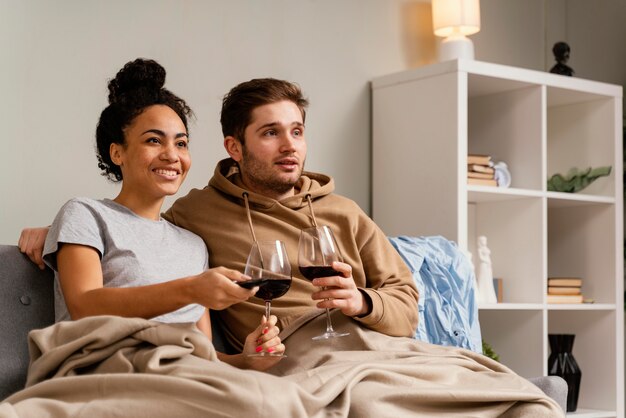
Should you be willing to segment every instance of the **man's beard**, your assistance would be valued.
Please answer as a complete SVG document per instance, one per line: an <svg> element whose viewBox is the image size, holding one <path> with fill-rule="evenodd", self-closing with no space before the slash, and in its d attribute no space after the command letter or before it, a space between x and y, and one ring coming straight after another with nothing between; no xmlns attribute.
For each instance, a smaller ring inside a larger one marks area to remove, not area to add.
<svg viewBox="0 0 626 418"><path fill-rule="evenodd" d="M248 152L245 146L243 148L243 157L239 164L242 176L245 182L249 183L248 186L261 193L265 191L272 195L277 194L283 194L289 192L298 182L302 174L304 167L304 162L300 165L297 175L289 176L289 178L280 178L273 169L273 165L268 165L260 161L252 154Z"/></svg>

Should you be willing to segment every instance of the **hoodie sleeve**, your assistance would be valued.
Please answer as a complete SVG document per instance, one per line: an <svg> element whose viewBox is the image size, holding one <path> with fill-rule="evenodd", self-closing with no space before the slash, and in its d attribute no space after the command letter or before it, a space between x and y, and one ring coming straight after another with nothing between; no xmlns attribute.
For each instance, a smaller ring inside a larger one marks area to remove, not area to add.
<svg viewBox="0 0 626 418"><path fill-rule="evenodd" d="M359 218L359 223L355 236L362 265L356 268L357 274L353 272L356 283L360 290L368 295L372 304L370 313L361 317L354 317L354 319L369 328L388 335L411 337L415 335L418 322L418 292L409 269L380 228L364 213Z"/></svg>

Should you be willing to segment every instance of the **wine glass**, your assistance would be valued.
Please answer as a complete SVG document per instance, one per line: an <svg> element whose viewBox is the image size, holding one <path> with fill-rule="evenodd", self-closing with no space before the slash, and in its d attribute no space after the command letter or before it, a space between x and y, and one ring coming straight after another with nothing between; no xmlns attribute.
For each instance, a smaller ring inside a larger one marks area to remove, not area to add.
<svg viewBox="0 0 626 418"><path fill-rule="evenodd" d="M302 275L309 280L322 277L335 276L341 276L341 273L332 268L333 261L342 261L341 256L331 229L327 226L319 226L317 227L306 228L301 231L299 243L299 253L298 257L299 269ZM314 340L335 338L349 335L349 333L345 333L334 331L330 316L330 311L327 307L326 312L326 317L327 321L326 330L323 334L313 337Z"/></svg>
<svg viewBox="0 0 626 418"><path fill-rule="evenodd" d="M271 241L259 241L254 243L248 257L245 269L245 274L251 277L250 281L239 283L245 283L260 287L255 296L256 297L264 300L266 309L265 316L269 320L271 312L271 301L276 298L283 296L289 289L292 281L291 268L287 254L285 244L279 240ZM261 353L248 354L248 356L283 356L283 354L260 352Z"/></svg>

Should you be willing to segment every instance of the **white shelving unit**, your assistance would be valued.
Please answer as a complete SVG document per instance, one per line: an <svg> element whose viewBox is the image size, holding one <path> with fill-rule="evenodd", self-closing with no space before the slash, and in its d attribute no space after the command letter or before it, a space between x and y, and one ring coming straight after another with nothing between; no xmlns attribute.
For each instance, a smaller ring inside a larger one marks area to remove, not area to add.
<svg viewBox="0 0 626 418"><path fill-rule="evenodd" d="M373 218L388 235L441 235L458 243L460 248L475 253L476 236L487 235L495 276L503 278L504 303L480 306L481 332L503 362L524 377L546 375L549 354L548 333L572 333L576 335L573 353L583 373L577 411L572 417L624 417L624 376L622 132L622 87L609 84L480 62L456 60L373 79ZM466 185L467 153L491 155L495 161L506 161L512 176L511 188ZM547 178L556 173L564 174L572 167L582 168L612 165L611 176L601 178L576 194L547 191ZM547 278L551 276L583 277L583 295L596 301L592 304L560 305L546 304Z"/></svg>

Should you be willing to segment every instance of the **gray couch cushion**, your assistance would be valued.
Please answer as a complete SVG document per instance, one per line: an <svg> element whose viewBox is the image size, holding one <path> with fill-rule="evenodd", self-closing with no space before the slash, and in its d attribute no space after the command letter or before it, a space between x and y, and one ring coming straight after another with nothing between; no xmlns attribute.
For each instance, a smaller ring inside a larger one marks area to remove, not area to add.
<svg viewBox="0 0 626 418"><path fill-rule="evenodd" d="M0 245L0 386L0 400L24 387L29 359L27 340L27 333L33 329L46 327L54 322L53 273L48 269L42 271L14 246Z"/></svg>

